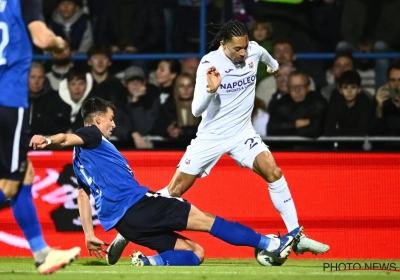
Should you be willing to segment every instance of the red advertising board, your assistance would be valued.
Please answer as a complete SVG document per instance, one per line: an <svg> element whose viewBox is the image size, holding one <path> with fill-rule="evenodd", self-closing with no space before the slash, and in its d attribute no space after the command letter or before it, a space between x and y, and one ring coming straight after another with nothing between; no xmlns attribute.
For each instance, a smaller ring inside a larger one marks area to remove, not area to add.
<svg viewBox="0 0 400 280"><path fill-rule="evenodd" d="M305 234L330 245L332 250L322 258L338 259L394 259L399 257L394 241L400 233L400 196L398 192L400 155L379 153L274 153L275 159L283 171L293 196L300 222L305 228ZM225 218L243 223L262 233L286 232L283 222L271 203L266 182L249 170L238 167L234 161L225 155L217 164L208 177L199 179L184 197L203 211L217 214ZM71 167L72 152L68 151L31 152L30 157L35 167L35 180L32 192L45 237L49 245L64 248L77 245L83 247L82 256L87 256L78 212L76 180ZM183 152L149 152L127 151L122 154L127 158L136 177L140 183L156 191L168 185ZM10 207L3 207L0 211L0 256L30 256L26 241L13 219ZM202 245L208 258L253 258L253 249L242 247L236 248L204 233L196 233L188 232L186 235ZM95 232L97 236L107 242L111 242L115 235L115 230L105 233L94 214ZM128 256L134 249L139 248L146 254L152 254L152 252L130 243L123 255ZM313 257L311 255L304 255L297 258Z"/></svg>

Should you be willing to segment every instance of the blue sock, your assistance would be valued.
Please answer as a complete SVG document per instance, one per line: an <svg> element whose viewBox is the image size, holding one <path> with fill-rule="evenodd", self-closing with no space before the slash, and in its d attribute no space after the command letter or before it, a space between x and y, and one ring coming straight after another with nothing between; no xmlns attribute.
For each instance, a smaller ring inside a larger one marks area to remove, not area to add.
<svg viewBox="0 0 400 280"><path fill-rule="evenodd" d="M239 223L235 222L231 222L217 216L211 229L210 234L224 241L233 245L240 246L249 246L255 248L263 249L267 249L270 242L270 238L256 232L252 229Z"/></svg>
<svg viewBox="0 0 400 280"><path fill-rule="evenodd" d="M7 200L7 199L3 191L0 189L0 203L1 203Z"/></svg>
<svg viewBox="0 0 400 280"><path fill-rule="evenodd" d="M16 196L11 199L11 204L14 216L19 226L23 232L28 242L33 253L37 252L47 247L47 245L44 240L34 204L32 199L31 186L33 185L22 185L20 191Z"/></svg>
<svg viewBox="0 0 400 280"><path fill-rule="evenodd" d="M200 260L197 256L193 251L179 250L169 250L158 255L147 257L147 259L152 258L155 262L157 266L197 266L200 264ZM144 261L146 265L146 261L144 260Z"/></svg>

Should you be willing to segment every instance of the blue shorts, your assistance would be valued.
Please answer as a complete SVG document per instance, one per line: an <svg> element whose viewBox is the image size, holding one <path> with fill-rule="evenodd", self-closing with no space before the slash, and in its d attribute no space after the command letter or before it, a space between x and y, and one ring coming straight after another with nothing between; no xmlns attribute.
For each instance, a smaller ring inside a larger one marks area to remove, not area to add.
<svg viewBox="0 0 400 280"><path fill-rule="evenodd" d="M173 198L165 197L149 191L148 193L129 209L114 228L126 239L139 245L147 247L160 253L174 249L177 239L180 235L175 232L185 230L187 226L188 218L191 207L191 204L180 198Z"/></svg>
<svg viewBox="0 0 400 280"><path fill-rule="evenodd" d="M22 108L15 108L0 106L0 179L8 179L20 181L23 180L25 173L27 162L27 154L29 147L29 109Z"/></svg>

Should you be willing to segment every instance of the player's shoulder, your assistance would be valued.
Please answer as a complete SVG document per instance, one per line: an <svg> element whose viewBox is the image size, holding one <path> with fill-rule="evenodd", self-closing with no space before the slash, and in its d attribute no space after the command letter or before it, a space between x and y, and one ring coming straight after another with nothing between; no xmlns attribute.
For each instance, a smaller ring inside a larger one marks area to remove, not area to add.
<svg viewBox="0 0 400 280"><path fill-rule="evenodd" d="M248 50L248 51L259 52L264 48L260 46L257 42L253 41L249 41Z"/></svg>
<svg viewBox="0 0 400 280"><path fill-rule="evenodd" d="M219 60L219 57L218 50L214 50L216 51L212 51L203 56L201 60L200 61L200 66L207 67L212 66L212 64Z"/></svg>

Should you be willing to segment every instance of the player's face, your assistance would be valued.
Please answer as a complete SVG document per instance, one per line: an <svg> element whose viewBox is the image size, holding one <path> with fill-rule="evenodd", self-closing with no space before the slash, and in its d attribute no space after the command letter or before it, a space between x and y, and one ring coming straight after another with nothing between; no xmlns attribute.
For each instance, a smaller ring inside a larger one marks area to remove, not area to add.
<svg viewBox="0 0 400 280"><path fill-rule="evenodd" d="M194 85L191 79L186 77L181 77L178 81L178 92L180 100L184 101L187 100L191 100L193 99L194 91Z"/></svg>
<svg viewBox="0 0 400 280"><path fill-rule="evenodd" d="M100 120L97 124L98 127L102 133L106 138L109 138L111 135L113 130L116 126L114 120L114 113L112 109L108 108L107 111L107 113L99 115L100 119Z"/></svg>
<svg viewBox="0 0 400 280"><path fill-rule="evenodd" d="M225 42L221 40L221 45L223 46L224 52L228 58L229 58L236 64L238 64L243 63L247 55L247 50L249 41L247 35L245 36L238 37L234 37L229 41Z"/></svg>
<svg viewBox="0 0 400 280"><path fill-rule="evenodd" d="M346 57L339 57L335 60L333 68L334 77L336 78L339 78L343 72L351 70L353 70L354 66L352 61L350 58Z"/></svg>
<svg viewBox="0 0 400 280"><path fill-rule="evenodd" d="M74 2L70 1L63 1L59 4L58 9L58 10L62 18L66 20L71 18L72 17L74 13L76 8L76 4Z"/></svg>
<svg viewBox="0 0 400 280"><path fill-rule="evenodd" d="M74 102L78 102L83 96L85 92L87 85L86 81L79 79L75 78L69 82L68 83L68 88L70 92L71 98Z"/></svg>
<svg viewBox="0 0 400 280"><path fill-rule="evenodd" d="M309 90L309 85L307 85L306 77L302 75L296 75L298 76L294 76L290 77L289 82L289 91L290 95L294 102L298 103L303 101L306 97L307 94Z"/></svg>
<svg viewBox="0 0 400 280"><path fill-rule="evenodd" d="M44 70L41 68L40 68L35 67L30 69L29 80L29 88L30 92L35 93L39 93L43 88L45 79Z"/></svg>
<svg viewBox="0 0 400 280"><path fill-rule="evenodd" d="M343 84L339 89L340 92L343 96L347 102L351 102L355 100L358 94L360 93L361 89L357 84Z"/></svg>
<svg viewBox="0 0 400 280"><path fill-rule="evenodd" d="M161 61L158 65L156 72L156 81L159 85L164 87L169 86L171 86L176 76L176 74L171 72L170 69L169 63L166 61Z"/></svg>
<svg viewBox="0 0 400 280"><path fill-rule="evenodd" d="M96 54L92 56L91 56L88 63L91 67L93 72L97 74L104 74L107 70L108 68L111 64L111 62L106 55L102 54Z"/></svg>
<svg viewBox="0 0 400 280"><path fill-rule="evenodd" d="M295 56L293 51L293 47L290 44L286 43L278 43L274 46L273 51L273 57L277 60L279 64L287 63L288 62L292 62L295 60Z"/></svg>

